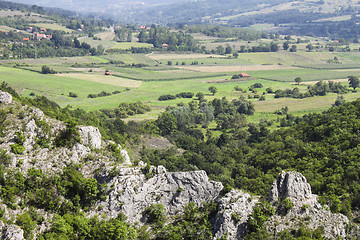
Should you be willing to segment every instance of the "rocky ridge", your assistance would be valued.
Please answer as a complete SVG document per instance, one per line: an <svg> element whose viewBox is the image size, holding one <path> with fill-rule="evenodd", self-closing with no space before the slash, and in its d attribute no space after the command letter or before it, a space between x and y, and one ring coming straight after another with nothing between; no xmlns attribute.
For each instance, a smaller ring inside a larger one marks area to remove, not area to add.
<svg viewBox="0 0 360 240"><path fill-rule="evenodd" d="M345 215L331 213L328 209L320 204L317 199L317 195L312 194L310 184L308 184L305 177L301 173L295 172L282 172L274 182L270 190L269 199L275 206L279 206L281 200L288 199L293 203L293 207L287 212L285 216L274 215L268 222L268 230L271 232L280 232L286 229L289 230L296 229L304 225L313 230L317 229L319 227L324 227L324 236L331 239L339 237L346 238L346 227L349 223L349 219Z"/></svg>
<svg viewBox="0 0 360 240"><path fill-rule="evenodd" d="M58 134L66 128L64 123L47 117L38 109L18 104L14 102L9 102L0 105L0 110L6 111L6 118L0 139L0 150L4 150L10 157L9 168L16 168L25 175L30 168L42 169L43 173L52 174L59 172L70 163L82 163L81 173L88 177L95 177L99 183L106 183L109 187L108 195L105 200L96 202L95 206L86 212L87 216L100 215L106 218L117 217L120 212L124 214L130 223L146 224L146 219L143 214L146 208L152 204L163 204L170 223L172 216L180 214L185 206L191 202L199 206L204 202L216 202L218 206L217 214L212 221L214 228L214 239L223 237L227 235L228 239L242 239L248 231L248 219L259 200L258 196L253 196L240 190L234 190L222 195L223 185L218 182L210 181L204 171L182 172L170 173L163 166L151 167L141 162L136 166L132 166L130 158L125 149L118 145L116 149L120 151L123 158L122 163L113 157L109 148L114 146L114 142L106 142L101 139L101 134L97 128L85 126L79 126L81 140L70 149L54 146L53 142ZM296 229L303 225L314 230L320 226L324 227L325 236L331 239L346 236L346 226L349 222L346 216L339 214L334 214L318 203L316 195L312 194L310 186L302 174L294 172L282 172L277 178L270 189L269 200L275 208L280 207L282 199L288 199L293 203L293 207L285 214L277 214L273 216L265 223L269 232L276 234L286 229ZM0 230L2 239L23 239L23 234L21 229L11 223L11 219L16 219L17 214L22 214L26 209L14 210L0 204L5 211L4 219L7 223L0 222ZM11 145L16 142L17 132L21 132L25 139L24 143L25 151L20 155L12 152ZM45 222L35 230L39 233L47 229L53 215L39 209L38 213L45 217ZM41 138L49 140L49 145L40 147L38 142Z"/></svg>

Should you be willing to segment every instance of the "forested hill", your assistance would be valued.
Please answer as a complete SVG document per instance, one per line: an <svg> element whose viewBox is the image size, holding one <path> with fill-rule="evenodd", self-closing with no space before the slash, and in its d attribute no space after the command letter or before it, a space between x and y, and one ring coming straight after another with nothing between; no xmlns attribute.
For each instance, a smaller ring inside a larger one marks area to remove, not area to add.
<svg viewBox="0 0 360 240"><path fill-rule="evenodd" d="M196 168L203 169L214 179L221 181L228 188L235 187L266 196L273 179L283 170L295 170L304 174L311 185L314 192L320 195L321 203L328 203L333 212L341 212L349 216L351 211L360 209L360 194L359 173L360 161L359 157L360 129L360 99L338 107L334 107L321 114L309 114L301 118L288 115L280 121L282 126L290 126L271 132L267 127L272 124L266 121L257 125L251 123L247 124L238 113L247 107L242 103L215 99L211 104L215 109L213 113L221 133L220 137L215 137L208 130L206 142L191 122L200 111L204 112L204 105L197 110L173 109L163 114L156 122L164 136L171 132L171 139L180 147L187 151L181 156L177 156L176 152L143 149L142 160L157 164L165 165L168 169L179 170ZM184 116L191 120L186 121ZM246 127L239 126L243 123ZM167 121L167 125L162 124Z"/></svg>
<svg viewBox="0 0 360 240"><path fill-rule="evenodd" d="M65 9L69 9L103 19L109 19L122 22L143 25L157 24L162 25L203 24L209 24L224 25L234 27L249 27L260 24L265 24L267 29L285 34L291 34L306 35L339 38L359 38L359 34L356 27L359 22L357 15L360 9L360 4L356 1L334 0L304 1L282 0L257 0L253 1L243 0L232 0L228 1L212 0L196 1L192 0L172 1L121 1L121 2L110 0L103 1L91 0L82 1L76 0L70 2L62 0L56 2L50 1L24 0L16 0L16 2L39 5L43 7L57 7Z"/></svg>

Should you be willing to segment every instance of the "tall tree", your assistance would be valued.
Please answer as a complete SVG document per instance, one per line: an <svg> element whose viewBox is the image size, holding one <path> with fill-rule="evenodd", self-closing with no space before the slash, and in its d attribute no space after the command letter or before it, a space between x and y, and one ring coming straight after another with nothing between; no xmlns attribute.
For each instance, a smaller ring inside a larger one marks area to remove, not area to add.
<svg viewBox="0 0 360 240"><path fill-rule="evenodd" d="M289 43L287 40L285 43L284 41L283 48L284 50L288 50L289 48Z"/></svg>
<svg viewBox="0 0 360 240"><path fill-rule="evenodd" d="M356 76L349 76L348 78L349 86L353 88L354 90L358 87L360 86L360 81L358 77Z"/></svg>
<svg viewBox="0 0 360 240"><path fill-rule="evenodd" d="M294 79L295 83L297 83L298 86L302 81L303 80L299 77L297 77Z"/></svg>
<svg viewBox="0 0 360 240"><path fill-rule="evenodd" d="M208 89L214 96L217 91L217 88L214 86L210 86Z"/></svg>

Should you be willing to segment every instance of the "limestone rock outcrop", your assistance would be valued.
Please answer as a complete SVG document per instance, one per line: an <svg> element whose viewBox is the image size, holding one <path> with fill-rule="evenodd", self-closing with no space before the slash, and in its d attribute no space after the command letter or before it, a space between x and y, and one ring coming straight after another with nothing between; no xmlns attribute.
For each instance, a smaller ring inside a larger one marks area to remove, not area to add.
<svg viewBox="0 0 360 240"><path fill-rule="evenodd" d="M274 182L270 189L269 200L272 202L278 202L279 199L289 198L290 201L298 203L312 199L313 197L311 190L310 184L308 184L306 179L301 173L295 172L282 172Z"/></svg>
<svg viewBox="0 0 360 240"><path fill-rule="evenodd" d="M107 200L98 204L108 217L116 217L120 211L126 215L129 222L133 223L138 222L142 222L143 215L142 214L145 209L152 204L163 204L167 215L175 215L181 213L186 204L191 202L200 206L204 202L208 202L217 199L223 187L220 182L209 181L208 177L205 171L182 172L166 172L164 167L160 166L151 169L151 177L147 179L143 173L141 167L131 168L123 168L119 170L119 175L113 178L108 184L114 188L110 193Z"/></svg>
<svg viewBox="0 0 360 240"><path fill-rule="evenodd" d="M94 149L100 149L101 147L101 135L99 129L95 127L89 126L80 126L79 129L79 131L81 139L82 144L83 144L90 147Z"/></svg>
<svg viewBox="0 0 360 240"><path fill-rule="evenodd" d="M324 227L324 236L330 239L335 239L339 237L344 238L346 237L346 226L349 222L349 219L345 216L341 214L335 214L328 210L327 207L323 207L317 200L317 195L312 194L310 185L307 182L305 177L301 173L295 172L282 172L274 182L270 190L269 199L274 205L275 207L279 207L281 204L281 200L288 199L295 205L283 216L279 215L272 216L267 223L267 228L269 232L277 233L286 229L290 230L297 229L302 226L304 226L315 231L318 227Z"/></svg>
<svg viewBox="0 0 360 240"><path fill-rule="evenodd" d="M19 226L14 225L10 224L12 225L4 224L1 220L0 222L0 235L1 239L6 240L24 240L23 231Z"/></svg>
<svg viewBox="0 0 360 240"><path fill-rule="evenodd" d="M8 104L12 103L12 98L11 94L10 94L6 92L0 91L0 104Z"/></svg>
<svg viewBox="0 0 360 240"><path fill-rule="evenodd" d="M253 209L258 201L258 198L251 195L240 190L232 190L224 196L218 200L218 212L215 217L214 228L214 240L219 239L227 234L228 239L242 239L242 237L246 235L248 216L252 213Z"/></svg>

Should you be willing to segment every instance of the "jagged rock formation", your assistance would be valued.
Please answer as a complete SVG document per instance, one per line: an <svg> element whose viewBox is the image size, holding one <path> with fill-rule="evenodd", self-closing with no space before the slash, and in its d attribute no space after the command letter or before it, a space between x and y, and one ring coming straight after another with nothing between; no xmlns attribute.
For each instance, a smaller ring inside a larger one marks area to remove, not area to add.
<svg viewBox="0 0 360 240"><path fill-rule="evenodd" d="M320 204L317 202L317 195L312 194L310 185L307 182L305 177L301 173L293 172L282 172L274 182L270 190L269 200L279 207L280 201L288 198L294 205L284 216L274 215L267 223L269 232L273 232L277 233L286 229L290 230L297 229L302 226L304 226L314 230L320 227L324 227L324 236L331 239L334 239L339 237L344 238L346 237L346 226L349 222L348 218L341 214L336 214L332 213Z"/></svg>
<svg viewBox="0 0 360 240"><path fill-rule="evenodd" d="M254 207L258 201L258 198L251 195L240 190L233 190L225 195L225 196L218 200L218 212L215 218L214 229L214 240L219 239L227 234L228 239L240 239L246 235L248 217L252 212Z"/></svg>
<svg viewBox="0 0 360 240"><path fill-rule="evenodd" d="M172 216L181 213L185 205L192 202L199 206L204 202L209 202L218 198L223 186L220 182L209 181L207 174L203 171L183 172L175 172L167 173L164 167L160 166L156 168L153 167L150 172L153 176L148 179L142 172L142 168L146 165L141 165L140 167L130 168L124 168L120 169L119 175L113 178L108 184L114 187L105 202L101 202L97 205L102 207L102 211L106 213L107 217L116 217L120 211L128 217L128 221L132 223L144 221L142 214L146 208L153 204L163 204L165 209L166 214Z"/></svg>
<svg viewBox="0 0 360 240"><path fill-rule="evenodd" d="M94 149L100 149L101 147L101 135L99 131L100 130L96 128L91 126L83 126L79 127L79 132L82 140L82 144L90 147Z"/></svg>
<svg viewBox="0 0 360 240"><path fill-rule="evenodd" d="M289 173L282 172L274 182L270 189L269 200L276 203L280 199L289 198L290 201L297 203L301 203L310 200L315 198L312 194L310 184L308 184L305 177L301 173L295 172L287 172Z"/></svg>
<svg viewBox="0 0 360 240"><path fill-rule="evenodd" d="M0 91L0 104L8 104L12 103L12 98L11 94L10 94L6 92Z"/></svg>

